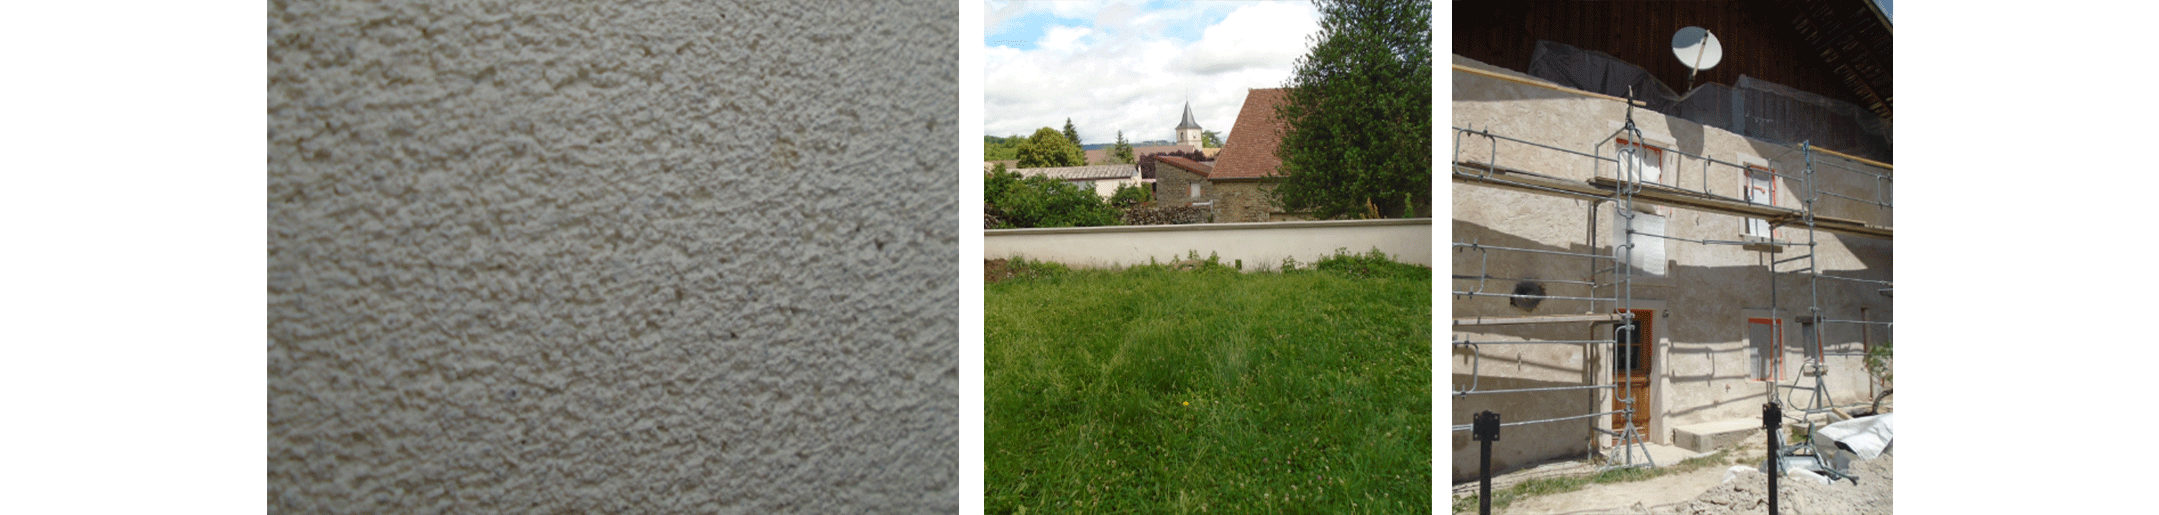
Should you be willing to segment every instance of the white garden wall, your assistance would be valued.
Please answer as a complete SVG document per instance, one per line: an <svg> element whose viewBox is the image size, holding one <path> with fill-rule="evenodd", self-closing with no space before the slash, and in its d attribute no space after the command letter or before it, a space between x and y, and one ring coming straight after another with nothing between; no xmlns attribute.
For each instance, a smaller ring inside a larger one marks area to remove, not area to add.
<svg viewBox="0 0 2159 515"><path fill-rule="evenodd" d="M1024 258L1083 267L1113 267L1181 259L1196 251L1202 259L1213 253L1226 265L1242 259L1244 270L1277 269L1286 257L1308 264L1341 248L1360 255L1376 248L1399 262L1431 266L1431 219L1320 221L1015 229L989 230L984 233L984 259Z"/></svg>

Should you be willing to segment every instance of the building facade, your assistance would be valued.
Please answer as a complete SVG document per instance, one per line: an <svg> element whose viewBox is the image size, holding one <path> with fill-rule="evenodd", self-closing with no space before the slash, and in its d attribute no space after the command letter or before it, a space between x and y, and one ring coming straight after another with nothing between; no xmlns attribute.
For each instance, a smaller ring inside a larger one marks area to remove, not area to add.
<svg viewBox="0 0 2159 515"><path fill-rule="evenodd" d="M1632 100L1567 80L1566 68L1532 62L1535 73L1454 56L1451 126L1454 325L1450 345L1453 475L1458 482L1476 478L1478 451L1467 429L1475 412L1496 411L1509 425L1491 456L1495 472L1597 454L1622 464L1620 446L1631 441L1695 447L1720 427L1759 427L1762 405L1773 398L1797 415L1827 418L1828 408L1867 406L1885 387L1864 366L1864 352L1893 339L1893 173L1886 134L1867 124L1835 121L1853 110L1823 109L1826 114L1780 126L1761 121L1762 107L1782 105L1770 87L1745 87L1731 111L1707 112L1638 97ZM1746 66L1795 66L1810 50L1806 44L1788 42L1729 73L1746 73ZM1786 23L1781 11L1706 2L1732 20ZM1467 45L1458 39L1455 48L1506 46L1484 38ZM1518 41L1551 53L1550 40ZM1865 122L1874 111L1861 108L1853 118ZM1548 13L1568 20L1582 13Z"/></svg>

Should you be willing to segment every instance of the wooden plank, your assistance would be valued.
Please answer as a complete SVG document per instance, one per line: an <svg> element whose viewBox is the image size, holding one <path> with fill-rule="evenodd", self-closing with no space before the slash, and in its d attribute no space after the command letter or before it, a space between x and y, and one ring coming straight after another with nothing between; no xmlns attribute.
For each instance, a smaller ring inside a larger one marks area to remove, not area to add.
<svg viewBox="0 0 2159 515"><path fill-rule="evenodd" d="M1891 164L1850 155L1816 146L1812 150L1855 161L1872 166L1879 167L1888 170L1893 171L1893 165Z"/></svg>
<svg viewBox="0 0 2159 515"><path fill-rule="evenodd" d="M1535 316L1485 317L1455 318L1452 325L1459 326L1484 326L1517 325L1558 323L1584 323L1615 322L1622 319L1623 315L1615 313L1609 314L1551 315Z"/></svg>
<svg viewBox="0 0 2159 515"><path fill-rule="evenodd" d="M1480 184L1546 194L1569 193L1611 199L1620 183L1614 178L1598 177L1585 181L1564 179L1506 167L1495 167L1481 163L1455 162L1453 181ZM1790 208L1748 203L1742 200L1706 194L1654 184L1644 184L1642 189L1633 197L1636 202L1736 216L1769 220L1773 226L1790 227L1804 220L1804 212ZM1816 215L1815 229L1827 232L1893 239L1893 228L1870 224L1863 221Z"/></svg>
<svg viewBox="0 0 2159 515"><path fill-rule="evenodd" d="M1459 64L1452 64L1453 70L1457 72L1465 73L1558 91L1567 92L1590 97L1611 100L1625 103L1630 101L1619 97L1581 90L1557 85L1474 68ZM1635 106L1647 106L1646 101L1632 101Z"/></svg>
<svg viewBox="0 0 2159 515"><path fill-rule="evenodd" d="M1466 163L1456 162L1454 180L1459 182L1478 183L1532 192L1549 194L1554 192L1540 190L1536 188L1546 188L1595 197L1609 197L1613 192L1597 188L1581 181L1566 180L1503 167L1493 167L1480 163Z"/></svg>

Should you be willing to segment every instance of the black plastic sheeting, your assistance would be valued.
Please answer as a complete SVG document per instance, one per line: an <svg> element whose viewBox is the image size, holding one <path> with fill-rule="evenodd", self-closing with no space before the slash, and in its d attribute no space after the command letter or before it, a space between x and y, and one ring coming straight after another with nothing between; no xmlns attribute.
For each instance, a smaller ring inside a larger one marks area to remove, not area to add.
<svg viewBox="0 0 2159 515"><path fill-rule="evenodd" d="M1647 109L1764 141L1792 145L1806 140L1819 147L1883 162L1893 162L1893 128L1890 123L1854 104L1741 75L1737 85L1703 84L1681 96L1644 69L1610 55L1551 41L1538 41L1526 73L1564 86L1619 97L1630 97L1647 103Z"/></svg>

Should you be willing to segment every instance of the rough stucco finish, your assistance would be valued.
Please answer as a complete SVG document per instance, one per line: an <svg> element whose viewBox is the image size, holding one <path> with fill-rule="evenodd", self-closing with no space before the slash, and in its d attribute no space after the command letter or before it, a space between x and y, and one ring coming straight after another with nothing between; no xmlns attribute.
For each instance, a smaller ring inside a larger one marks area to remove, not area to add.
<svg viewBox="0 0 2159 515"><path fill-rule="evenodd" d="M617 512L767 513L953 512L957 504L956 7L941 1L800 4L792 2L273 2L268 12L268 505L272 513Z"/></svg>
<svg viewBox="0 0 2159 515"><path fill-rule="evenodd" d="M1764 384L1749 377L1746 318L1772 305L1768 264L1802 251L1764 252L1758 247L1701 244L1642 238L1665 249L1668 273L1662 278L1635 277L1632 293L1638 308L1653 306L1660 316L1651 330L1656 340L1648 435L1653 442L1669 443L1672 427L1759 416ZM1550 251L1607 254L1613 251L1615 211L1579 199L1456 182L1452 187L1454 241ZM1451 124L1585 152L1614 133L1629 113L1621 103L1463 73L1454 73ZM1481 389L1495 389L1609 384L1610 357L1581 345L1482 345ZM1748 155L1791 175L1806 167L1801 153L1677 118L1636 110L1632 115L1650 141L1666 140L1684 152L1736 163ZM1475 410L1494 409L1510 421L1578 415L1610 407L1609 395L1574 392L1540 392L1457 397L1452 417L1465 424ZM1593 268L1587 258L1494 251L1456 251L1450 267L1458 274L1476 275L1481 266L1497 277L1583 281ZM1819 264L1825 273L1881 281L1893 280L1893 244L1888 240L1821 234ZM1495 449L1494 468L1507 469L1584 453L1590 433L1577 423L1532 425L1503 450ZM1824 315L1834 319L1853 319L1894 320L1893 305L1873 284L1825 280L1819 285ZM1588 158L1501 141L1498 164L1580 181L1592 177L1594 164ZM1744 218L1686 209L1663 209L1666 235L1695 240L1740 240L1744 234ZM1784 308L1787 385L1803 357L1796 315L1804 314L1811 290L1804 278L1788 276L1778 279L1775 304ZM1609 338L1609 326L1565 325L1463 329L1453 334L1464 340ZM1591 311L1587 301L1546 300L1532 312L1510 307L1505 298L1456 298L1452 308L1456 317L1568 314ZM1738 199L1742 183L1736 170L1722 166L1703 177L1700 160L1667 163L1666 182ZM1875 179L1834 169L1833 165L1893 176L1892 171L1817 154L1818 177L1826 190L1866 198L1874 191ZM1868 397L1868 381L1858 356L1831 356L1827 383L1836 403L1849 403ZM1861 340L1878 344L1890 338L1880 327L1864 332L1856 325L1831 325L1822 335L1831 352L1856 351ZM1892 211L1825 197L1820 212L1893 227ZM1455 434L1453 468L1458 480L1474 474L1477 454L1466 432ZM1463 137L1455 157L1468 162L1489 162L1495 146L1489 138ZM1466 387L1472 368L1472 352L1457 348L1450 355L1455 388ZM1791 182L1779 179L1778 206L1800 205ZM1548 295L1588 296L1585 286L1549 283ZM1488 282L1485 291L1510 292L1515 280ZM1805 242L1806 230L1786 228L1779 237ZM1455 280L1454 289L1475 289L1476 280Z"/></svg>

